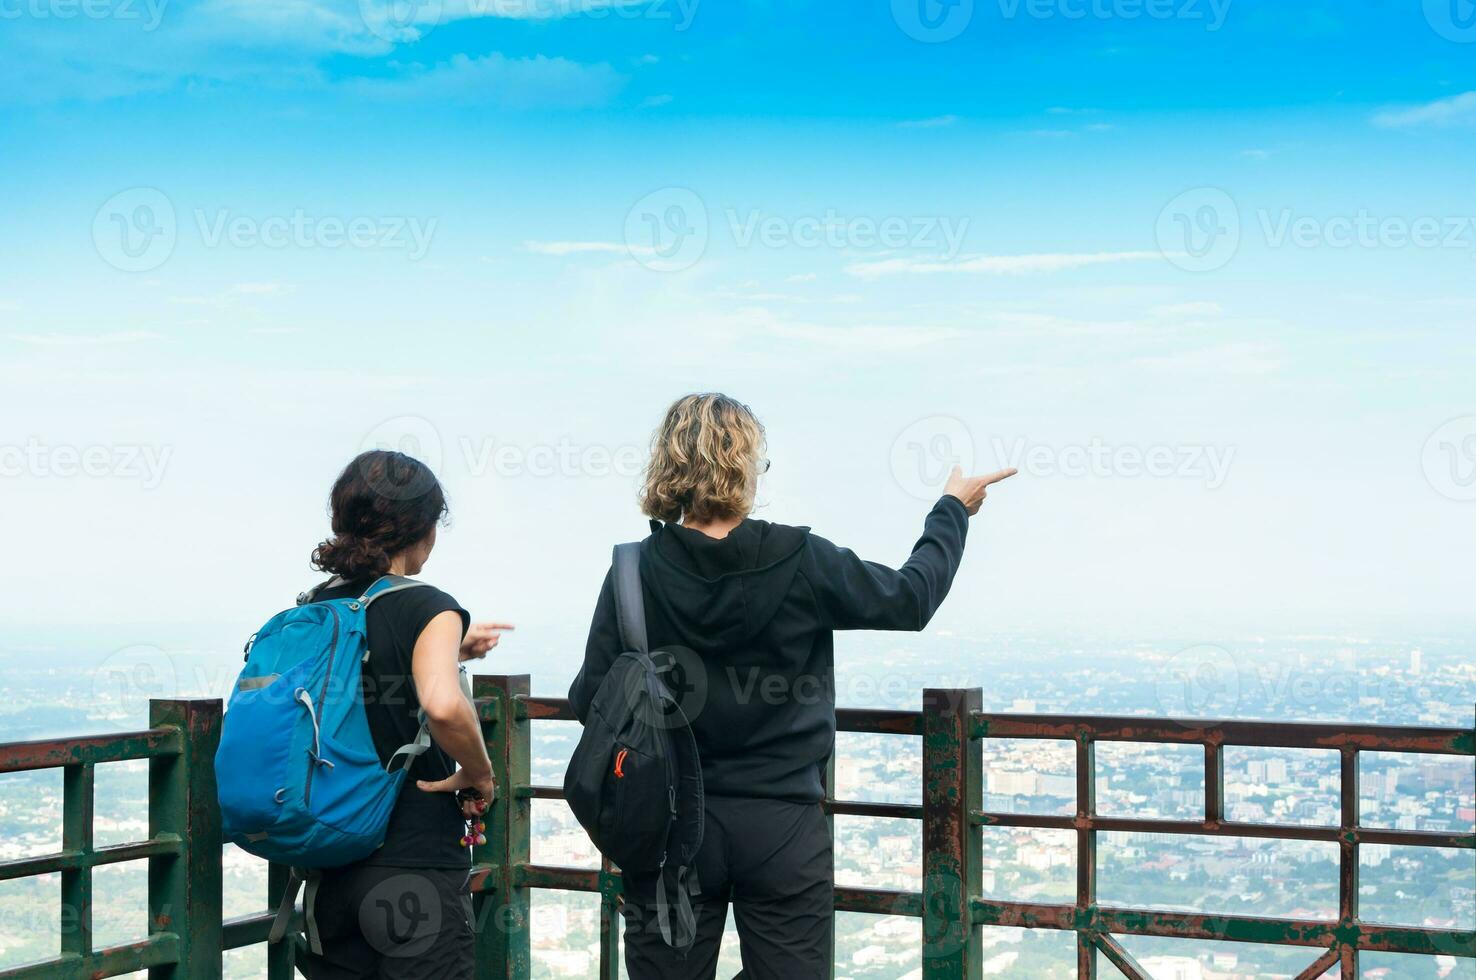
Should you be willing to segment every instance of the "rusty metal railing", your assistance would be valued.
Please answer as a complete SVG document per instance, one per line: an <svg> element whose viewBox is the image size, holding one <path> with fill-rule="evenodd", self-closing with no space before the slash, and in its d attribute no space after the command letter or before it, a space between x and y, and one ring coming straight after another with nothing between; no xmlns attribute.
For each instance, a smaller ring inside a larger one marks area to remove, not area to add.
<svg viewBox="0 0 1476 980"><path fill-rule="evenodd" d="M107 977L147 969L151 978L174 980L221 975L221 838L212 765L221 722L221 701L170 700L150 702L150 729L113 735L0 745L0 773L60 768L63 773L62 847L58 852L0 862L0 881L60 872L62 917L58 956L0 971L3 978L79 978ZM148 840L103 847L93 846L94 770L98 764L148 759L150 803ZM138 859L148 860L148 933L142 940L103 948L93 947L93 868Z"/></svg>
<svg viewBox="0 0 1476 980"><path fill-rule="evenodd" d="M1476 849L1476 833L1384 829L1360 825L1358 786L1360 752L1435 754L1476 760L1476 729L1253 722L1191 722L1131 717L984 714L980 689L928 689L920 711L844 709L836 713L840 732L921 737L923 791L918 805L827 799L828 814L920 820L922 825L923 879L920 891L838 886L835 891L836 910L920 918L924 980L976 980L982 973L981 926L1007 926L1075 932L1079 978L1095 978L1100 954L1131 980L1148 976L1116 937L1131 935L1271 944L1319 950L1298 980L1313 980L1331 970L1356 979L1360 951L1378 951L1476 958L1476 932L1368 923L1359 916L1359 847L1370 844ZM0 881L59 872L64 920L57 957L0 970L0 978L106 978L147 968L150 978L205 980L221 977L222 951L265 942L271 918L267 912L222 921L220 827L212 765L222 717L219 700L151 701L149 730L116 735L0 745L0 773L59 768L63 771L62 850L0 863ZM531 800L562 798L560 789L531 783L532 722L574 719L565 699L531 697L527 675L476 678L475 696L502 797L488 814L488 845L475 849L472 880L479 978L525 980L531 973L529 901L534 888L598 893L601 919L600 978L618 977L620 874L607 863L599 870L537 865L530 861ZM1340 848L1339 905L1336 919L1298 919L1184 913L1100 903L1096 886L1097 838L1104 831L1331 842ZM1276 825L1225 819L1224 749L1229 746L1332 750L1340 755L1340 813L1338 826ZM1198 745L1204 752L1204 816L1198 820L1135 819L1097 814L1095 746L1103 741ZM992 901L982 896L982 837L985 826L1073 831L1077 849L1076 895L1073 904ZM988 812L983 807L983 740L996 738L1067 741L1075 746L1076 813L1069 815ZM121 945L94 949L92 934L92 868L140 858L149 860L147 937ZM92 830L95 765L137 759L149 762L149 839L95 848ZM281 944L267 948L269 980L289 979L297 946ZM268 905L280 895L286 874L276 866L269 871Z"/></svg>
<svg viewBox="0 0 1476 980"><path fill-rule="evenodd" d="M1315 980L1336 967L1342 978L1356 978L1362 950L1476 958L1476 932L1369 923L1358 916L1358 858L1364 843L1476 849L1476 834L1362 827L1359 820L1358 757L1361 752L1436 754L1476 759L1476 729L1264 722L1188 721L1110 716L984 714L981 689L927 689L921 711L842 709L836 713L840 732L922 737L922 801L919 805L826 799L828 814L922 821L923 878L921 891L836 886L835 907L840 911L911 916L921 919L923 980L972 980L982 975L981 925L1074 931L1078 978L1096 978L1099 953L1130 980L1147 980L1148 974L1116 937L1132 935L1320 948L1297 980ZM1096 890L1097 840L1101 832L1132 832L1333 842L1339 846L1339 906L1336 920L1197 914L1100 904ZM530 974L528 895L536 887L598 894L601 901L600 978L619 976L618 929L619 874L607 865L598 870L534 865L528 859L530 800L563 798L561 788L530 784L530 722L575 718L566 699L530 697L527 677L478 677L476 691L499 785L512 788L488 825L495 853L478 855L473 884L480 903L494 903L501 928L479 931L479 960L498 980L522 980ZM1225 819L1224 750L1226 746L1333 750L1340 758L1339 826L1241 823ZM1200 745L1204 752L1204 817L1199 820L1132 819L1097 814L1095 746L1102 741ZM993 901L982 897L982 831L986 826L1074 831L1078 853L1074 904ZM984 811L982 739L1066 740L1075 746L1077 812L1071 816Z"/></svg>

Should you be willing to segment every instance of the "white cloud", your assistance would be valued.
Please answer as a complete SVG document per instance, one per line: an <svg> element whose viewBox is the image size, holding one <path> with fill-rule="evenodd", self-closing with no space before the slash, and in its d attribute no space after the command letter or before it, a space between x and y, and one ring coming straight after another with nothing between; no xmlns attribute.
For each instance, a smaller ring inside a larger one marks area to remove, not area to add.
<svg viewBox="0 0 1476 980"><path fill-rule="evenodd" d="M943 261L909 258L899 258L852 264L844 269L849 275L866 278L903 274L969 273L995 275L1028 275L1067 271L1098 265L1162 259L1159 252L1131 251L1100 253L1055 253L1006 256L963 256L953 261Z"/></svg>
<svg viewBox="0 0 1476 980"><path fill-rule="evenodd" d="M1270 157L1271 151L1264 149L1256 148L1252 148L1241 151L1241 156L1246 158L1258 160L1265 160Z"/></svg>
<svg viewBox="0 0 1476 980"><path fill-rule="evenodd" d="M1263 342L1241 342L1217 346L1138 358L1133 362L1138 366L1177 373L1198 373L1252 375L1266 375L1280 372L1284 366L1284 358L1280 345Z"/></svg>
<svg viewBox="0 0 1476 980"><path fill-rule="evenodd" d="M768 332L777 337L822 347L870 352L892 352L910 350L963 336L966 332L954 328L875 325L836 326L780 321L776 320L768 326Z"/></svg>
<svg viewBox="0 0 1476 980"><path fill-rule="evenodd" d="M408 65L403 75L394 78L358 79L353 86L369 97L381 97L431 100L440 103L461 103L492 104L515 109L542 108L584 108L604 105L619 91L626 79L606 63L585 64L558 57L509 58L499 53L475 58L460 54L434 66Z"/></svg>
<svg viewBox="0 0 1476 980"><path fill-rule="evenodd" d="M536 254L552 256L565 256L577 254L603 253L608 254L654 254L654 249L650 247L631 246L621 243L597 241L530 241L523 242L523 247L526 251Z"/></svg>
<svg viewBox="0 0 1476 980"><path fill-rule="evenodd" d="M1373 124L1385 128L1407 128L1419 126L1434 126L1439 127L1476 125L1476 91L1470 91L1458 95L1419 105L1380 112L1373 117Z"/></svg>
<svg viewBox="0 0 1476 980"><path fill-rule="evenodd" d="M1222 316L1224 309L1219 303L1208 301L1201 301L1157 306L1153 307L1150 312L1154 317L1175 318L1209 318Z"/></svg>
<svg viewBox="0 0 1476 980"><path fill-rule="evenodd" d="M814 273L806 273L804 274L793 274L786 277L785 281L793 283L810 282L814 281L819 277Z"/></svg>
<svg viewBox="0 0 1476 980"><path fill-rule="evenodd" d="M949 327L878 324L835 325L814 323L786 318L763 306L749 306L734 311L703 318L703 336L720 339L730 347L750 348L756 335L839 353L876 354L898 353L917 349L964 336L967 331Z"/></svg>
<svg viewBox="0 0 1476 980"><path fill-rule="evenodd" d="M953 125L958 121L958 117L952 113L935 117L902 121L898 125L903 128L916 128L920 129L948 127Z"/></svg>
<svg viewBox="0 0 1476 980"><path fill-rule="evenodd" d="M29 333L8 334L8 339L33 346L44 347L73 347L110 345L157 341L164 339L163 335L153 331L131 330L100 334L70 334L55 332L41 334Z"/></svg>
<svg viewBox="0 0 1476 980"><path fill-rule="evenodd" d="M37 103L68 99L95 101L195 87L251 83L274 88L330 88L336 77L354 73L352 63L335 64L331 73L324 66L330 57L380 58L395 51L397 43L417 41L441 24L473 17L546 20L591 12L636 9L639 0L447 0L408 5L399 0L264 0L138 0L125 5L132 14L91 21L86 32L69 32L65 58L57 57L55 25L41 17L6 20L4 57L0 59L0 103ZM603 104L624 80L607 65L584 66L561 59L507 59L494 54L486 58L462 58L428 69L415 63L388 64L389 68L410 74L402 91L512 107ZM398 79L377 76L372 79L352 79L342 84L374 94L395 94Z"/></svg>

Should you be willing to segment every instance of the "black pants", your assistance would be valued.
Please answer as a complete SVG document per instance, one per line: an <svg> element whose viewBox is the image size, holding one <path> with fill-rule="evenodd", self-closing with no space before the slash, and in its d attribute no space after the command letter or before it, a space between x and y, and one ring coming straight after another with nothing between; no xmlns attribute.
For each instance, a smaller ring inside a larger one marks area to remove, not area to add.
<svg viewBox="0 0 1476 980"><path fill-rule="evenodd" d="M734 906L743 969L742 980L829 980L832 961L833 879L832 839L821 805L746 798L708 797L703 844L695 865L699 889L693 900L697 921L697 939L685 958L662 942L655 911L655 877L627 875L625 882L625 963L630 980L710 980L716 976L719 949L730 902Z"/></svg>
<svg viewBox="0 0 1476 980"><path fill-rule="evenodd" d="M312 907L323 954L309 956L299 967L309 980L473 980L475 970L471 899L467 886L467 869L416 869L357 865L324 872Z"/></svg>

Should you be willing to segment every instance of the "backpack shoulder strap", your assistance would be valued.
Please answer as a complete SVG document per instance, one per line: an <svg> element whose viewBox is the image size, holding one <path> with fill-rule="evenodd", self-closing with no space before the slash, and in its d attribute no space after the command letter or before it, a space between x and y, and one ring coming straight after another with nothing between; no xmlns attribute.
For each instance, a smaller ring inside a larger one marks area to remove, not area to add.
<svg viewBox="0 0 1476 980"><path fill-rule="evenodd" d="M408 589L430 585L424 582L404 576L386 575L378 579L367 588L358 601L367 612L369 605L382 596Z"/></svg>
<svg viewBox="0 0 1476 980"><path fill-rule="evenodd" d="M617 619L622 641L628 649L644 654L648 652L648 645L640 570L640 542L632 542L616 545L613 552L613 580Z"/></svg>
<svg viewBox="0 0 1476 980"><path fill-rule="evenodd" d="M311 588L298 594L295 603L299 606L310 604L316 601L319 593L332 585L339 584L341 580L336 576L317 584Z"/></svg>

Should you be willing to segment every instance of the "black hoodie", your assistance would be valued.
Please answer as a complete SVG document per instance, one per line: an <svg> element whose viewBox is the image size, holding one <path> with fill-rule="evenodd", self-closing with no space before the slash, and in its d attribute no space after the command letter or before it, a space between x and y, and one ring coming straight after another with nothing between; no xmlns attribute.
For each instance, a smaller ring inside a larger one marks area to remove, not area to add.
<svg viewBox="0 0 1476 980"><path fill-rule="evenodd" d="M747 518L721 540L678 525L653 523L653 533L642 542L641 573L650 649L673 651L680 666L675 686L698 742L707 794L810 802L823 799L822 771L833 748L835 730L834 629L922 630L945 598L961 560L969 517L961 502L947 494L935 504L906 564L896 570L866 560L804 529ZM607 574L594 612L584 663L568 694L582 722L610 665L626 648L619 638L611 576Z"/></svg>

